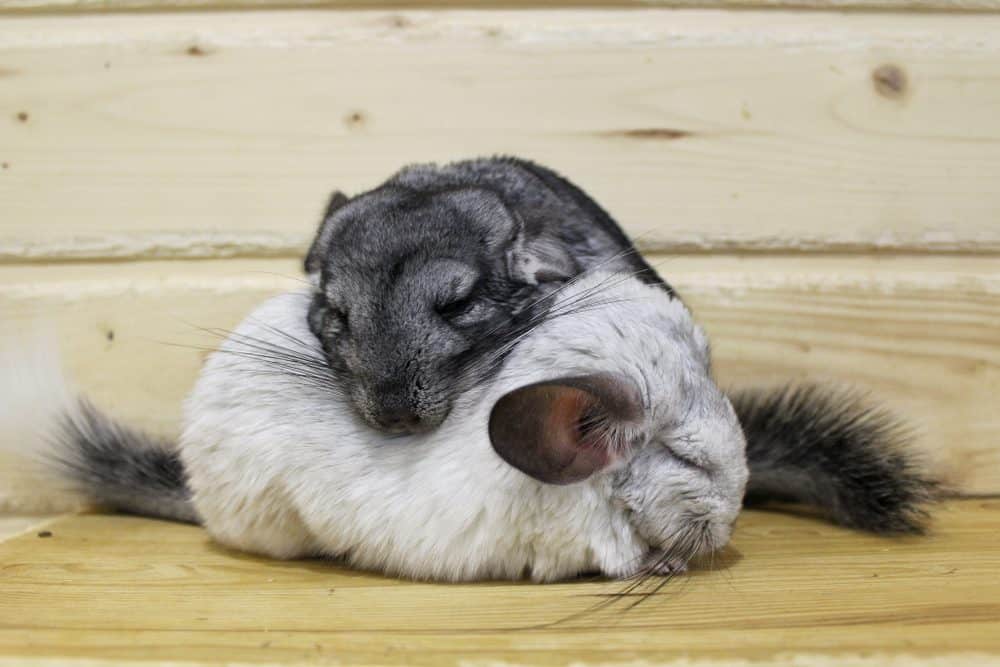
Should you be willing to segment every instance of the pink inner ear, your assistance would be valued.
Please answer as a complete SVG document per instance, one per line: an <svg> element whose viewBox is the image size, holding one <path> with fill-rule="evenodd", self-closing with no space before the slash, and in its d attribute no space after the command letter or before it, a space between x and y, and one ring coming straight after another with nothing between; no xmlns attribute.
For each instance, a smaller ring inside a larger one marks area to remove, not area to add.
<svg viewBox="0 0 1000 667"><path fill-rule="evenodd" d="M539 481L554 484L567 484L583 480L610 465L614 456L605 428L587 428L593 420L611 422L634 419L640 412L636 391L612 376L583 376L532 385L511 392L500 399L494 407L490 420L489 431L494 449L506 462Z"/></svg>
<svg viewBox="0 0 1000 667"><path fill-rule="evenodd" d="M566 387L559 391L550 404L547 417L549 438L547 443L554 448L551 453L563 467L558 474L571 482L586 478L610 462L608 443L597 436L594 430L582 428L585 418L595 412L596 402L592 396L576 388Z"/></svg>

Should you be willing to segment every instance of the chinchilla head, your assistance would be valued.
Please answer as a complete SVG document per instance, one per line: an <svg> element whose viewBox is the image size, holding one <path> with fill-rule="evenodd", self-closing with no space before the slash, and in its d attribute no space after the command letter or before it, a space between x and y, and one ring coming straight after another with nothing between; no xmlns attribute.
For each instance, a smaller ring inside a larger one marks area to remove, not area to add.
<svg viewBox="0 0 1000 667"><path fill-rule="evenodd" d="M448 414L456 395L495 372L521 330L547 307L545 295L579 270L570 256L556 243L539 236L530 239L521 220L493 191L470 186L420 191L404 187L387 185L353 198L335 193L305 262L316 292L309 313L310 328L322 343L333 374L360 417L371 427L390 433L419 432L438 426Z"/></svg>
<svg viewBox="0 0 1000 667"><path fill-rule="evenodd" d="M683 304L662 290L616 274L585 275L562 290L547 319L521 344L502 374L505 381L513 376L520 385L504 394L493 407L489 427L493 448L506 462L535 479L550 484L569 484L604 479L609 481L610 501L627 507L633 528L649 545L655 562L648 564L662 571L726 544L739 511L748 474L745 458L745 439L732 405L711 379L708 341Z"/></svg>

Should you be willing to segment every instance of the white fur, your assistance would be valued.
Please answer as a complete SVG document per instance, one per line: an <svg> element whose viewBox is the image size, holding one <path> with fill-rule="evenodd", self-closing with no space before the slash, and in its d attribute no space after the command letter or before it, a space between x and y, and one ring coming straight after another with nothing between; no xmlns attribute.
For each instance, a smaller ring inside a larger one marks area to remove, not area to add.
<svg viewBox="0 0 1000 667"><path fill-rule="evenodd" d="M572 305L580 312L550 320L517 346L496 378L460 397L446 421L430 434L388 438L363 427L344 400L247 356L240 335L290 348L289 336L303 341L302 350L320 355L306 322L309 295L295 292L274 298L257 309L207 363L185 407L185 424L180 445L197 509L211 535L229 546L281 558L317 555L341 557L356 566L421 579L519 578L528 571L535 580L555 580L595 569L615 577L635 572L654 554L668 550L696 516L706 520L706 549L723 546L738 512L747 475L742 432L730 405L709 377L707 342L680 301L634 279L600 273L577 281L557 295L552 311ZM486 430L492 406L503 394L538 381L595 372L616 372L639 387L647 410L631 446L614 465L582 482L563 486L543 485L506 464L493 450ZM666 448L706 466L707 473L681 464Z"/></svg>
<svg viewBox="0 0 1000 667"><path fill-rule="evenodd" d="M255 311L207 362L188 401L180 447L199 515L212 535L229 546L282 558L318 555L341 557L356 566L414 578L453 580L522 577L526 571L536 580L554 580L593 570L612 576L627 576L674 547L686 530L701 524L699 549L719 548L728 540L747 476L742 432L729 404L710 379L706 338L679 301L632 278L604 274L584 277L555 295L552 312L573 311L551 319L518 344L495 379L462 395L441 427L425 435L391 438L373 432L358 421L343 397L270 366L247 346L248 338L298 350L301 354L322 354L306 325L307 293L291 293L274 298ZM628 426L629 447L606 470L566 487L542 484L509 466L493 450L486 430L492 406L506 393L535 382L591 373L614 373L639 388L646 411L640 423ZM50 466L61 420L78 418L78 402L60 374L53 345L23 342L0 357L0 509L47 510L74 508L86 500L66 490ZM680 463L671 451L706 468L702 473Z"/></svg>
<svg viewBox="0 0 1000 667"><path fill-rule="evenodd" d="M59 367L57 347L52 337L36 331L0 335L0 436L0 512L37 513L77 510L84 505L86 499L69 489L47 464L55 443L55 431L61 419L74 417L79 405L72 391L68 387Z"/></svg>

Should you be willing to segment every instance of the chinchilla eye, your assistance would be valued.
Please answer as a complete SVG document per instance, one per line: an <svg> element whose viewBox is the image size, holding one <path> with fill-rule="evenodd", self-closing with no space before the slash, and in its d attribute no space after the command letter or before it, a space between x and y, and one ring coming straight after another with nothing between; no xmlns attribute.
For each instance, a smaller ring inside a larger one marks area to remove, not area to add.
<svg viewBox="0 0 1000 667"><path fill-rule="evenodd" d="M329 329L333 328L342 329L347 328L347 314L344 310L328 304L324 312L324 328Z"/></svg>
<svg viewBox="0 0 1000 667"><path fill-rule="evenodd" d="M686 456L678 452L677 449L663 442L663 447L669 455L683 466L690 469L702 472L708 472L706 467L704 465L688 456Z"/></svg>
<svg viewBox="0 0 1000 667"><path fill-rule="evenodd" d="M436 307L437 313L447 320L451 320L466 314L473 309L476 299L474 295L470 294L463 297L449 301Z"/></svg>
<svg viewBox="0 0 1000 667"><path fill-rule="evenodd" d="M486 300L477 300L470 304L466 310L451 318L450 323L457 327L470 327L483 324L496 316L498 312L496 305Z"/></svg>

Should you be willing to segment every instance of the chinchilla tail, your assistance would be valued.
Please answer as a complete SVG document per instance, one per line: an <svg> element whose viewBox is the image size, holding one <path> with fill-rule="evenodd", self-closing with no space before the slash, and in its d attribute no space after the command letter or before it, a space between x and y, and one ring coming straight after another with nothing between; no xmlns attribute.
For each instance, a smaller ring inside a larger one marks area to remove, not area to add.
<svg viewBox="0 0 1000 667"><path fill-rule="evenodd" d="M113 421L68 386L59 366L55 344L41 344L36 336L30 343L7 347L7 339L0 348L0 512L36 513L74 510L93 505L123 512L189 522L198 521L185 480L183 465L171 442L148 435Z"/></svg>
<svg viewBox="0 0 1000 667"><path fill-rule="evenodd" d="M837 524L881 534L922 533L926 527L929 505L941 496L942 485L927 473L919 458L910 450L908 432L887 410L869 405L858 393L813 385L799 385L770 390L744 390L729 395L747 438L747 455L750 474L744 503L750 506L772 501L802 503L820 511Z"/></svg>

